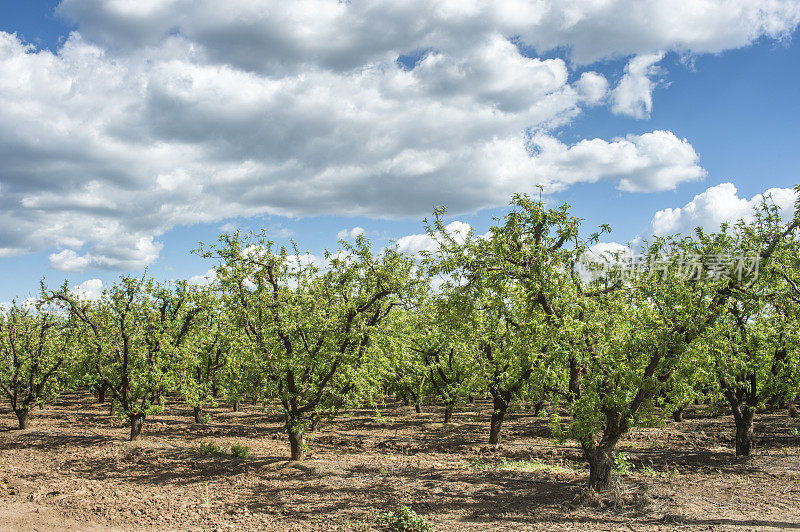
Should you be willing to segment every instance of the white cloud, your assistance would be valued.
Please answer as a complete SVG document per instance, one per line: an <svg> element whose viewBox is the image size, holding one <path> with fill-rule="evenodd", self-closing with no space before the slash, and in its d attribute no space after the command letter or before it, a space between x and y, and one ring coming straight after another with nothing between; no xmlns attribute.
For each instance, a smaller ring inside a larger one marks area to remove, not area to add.
<svg viewBox="0 0 800 532"><path fill-rule="evenodd" d="M433 235L426 233L403 236L396 241L395 246L399 252L415 257L421 252L434 252L439 248L443 235L439 234ZM472 231L472 227L467 223L455 220L444 227L444 232L451 237L458 243L464 243Z"/></svg>
<svg viewBox="0 0 800 532"><path fill-rule="evenodd" d="M198 286L208 286L214 283L217 278L215 269L211 268L202 274L195 275L190 277L188 281L191 284Z"/></svg>
<svg viewBox="0 0 800 532"><path fill-rule="evenodd" d="M289 238L295 235L294 231L286 227L280 225L276 225L269 229L269 234L277 238Z"/></svg>
<svg viewBox="0 0 800 532"><path fill-rule="evenodd" d="M709 231L718 231L722 223L734 223L741 219L752 220L755 209L765 196L770 196L772 201L780 208L783 217L787 220L793 215L796 196L792 188L772 188L749 199L739 197L735 186L731 183L724 183L709 188L702 193L695 196L692 201L679 208L669 208L656 212L650 224L650 233L659 236L673 235L678 233L691 234L697 226Z"/></svg>
<svg viewBox="0 0 800 532"><path fill-rule="evenodd" d="M585 253L585 259L592 262L604 262L613 260L617 258L624 258L632 256L632 251L628 246L614 242L601 242L593 245L588 248Z"/></svg>
<svg viewBox="0 0 800 532"><path fill-rule="evenodd" d="M583 65L607 57L647 53L662 49L708 53L744 46L761 36L781 37L791 31L800 21L800 6L792 0L582 0L567 2L552 0L504 0L444 2L375 0L371 2L332 2L324 0L242 0L226 2L226 9L221 11L213 0L173 0L140 2L113 0L63 0L57 11L77 22L82 33L113 48L126 50L157 46L178 35L197 45L197 55L208 61L231 64L243 69L263 71L289 71L311 64L334 70L359 69L363 64L380 62L393 54L434 48L450 52L467 46L475 39L487 34L516 35L523 42L542 52L559 47L569 47L573 60Z"/></svg>
<svg viewBox="0 0 800 532"><path fill-rule="evenodd" d="M347 229L340 230L337 234L337 240L352 240L357 238L357 237L365 234L365 230L361 227L357 226L349 230Z"/></svg>
<svg viewBox="0 0 800 532"><path fill-rule="evenodd" d="M66 249L49 255L50 267L64 271L80 271L88 269L137 270L146 266L156 259L163 245L146 236L138 237L125 235L119 240L109 242L99 239L94 242L91 252L80 254L71 249Z"/></svg>
<svg viewBox="0 0 800 532"><path fill-rule="evenodd" d="M96 279L90 279L85 281L73 288L72 292L79 298L95 301L101 298L103 291L103 284L102 280L94 278Z"/></svg>
<svg viewBox="0 0 800 532"><path fill-rule="evenodd" d="M547 135L533 137L533 142L538 150L538 155L531 160L532 173L539 183L547 185L546 190L557 190L578 182L595 182L602 179L617 182L619 189L630 192L650 192L671 190L681 183L698 180L707 174L699 164L699 157L687 139L679 139L671 132L658 130L651 133L632 135L607 141L601 139L583 140L572 146L568 146Z"/></svg>
<svg viewBox="0 0 800 532"><path fill-rule="evenodd" d="M172 227L266 214L301 216L325 214L401 217L428 214L433 204L447 204L452 214L505 204L512 192L533 192L540 182L558 190L578 181L612 180L629 191L666 190L704 175L690 144L665 131L613 140L593 139L566 146L555 140L555 132L586 109L608 100L608 79L592 71L571 82L576 66L605 57L645 56L654 50L705 53L743 46L762 36L781 37L797 25L800 15L797 3L781 0L700 2L610 0L572 3L508 1L430 3L419 0L362 2L237 0L226 2L224 12L211 0L188 1L63 0L57 12L74 20L79 27L55 53L31 48L12 35L0 31L0 225L0 257L48 249L52 267L72 271L89 268L137 270L157 259L161 246L158 237ZM532 58L521 55L515 42L542 52L559 46L569 50L569 60ZM424 52L412 69L397 63L399 55Z"/></svg>
<svg viewBox="0 0 800 532"><path fill-rule="evenodd" d="M600 103L606 97L608 90L608 80L603 76L594 72L584 72L575 85L577 89L587 102L594 104Z"/></svg>
<svg viewBox="0 0 800 532"><path fill-rule="evenodd" d="M581 279L588 282L599 277L603 272L616 265L623 263L633 257L633 251L629 246L614 242L600 242L591 246L583 253L578 262L577 267L577 271Z"/></svg>
<svg viewBox="0 0 800 532"><path fill-rule="evenodd" d="M612 104L611 108L614 113L630 116L639 119L649 118L652 107L652 92L656 84L650 77L660 74L660 69L654 65L665 57L663 52L634 56L625 67L625 73L612 93Z"/></svg>

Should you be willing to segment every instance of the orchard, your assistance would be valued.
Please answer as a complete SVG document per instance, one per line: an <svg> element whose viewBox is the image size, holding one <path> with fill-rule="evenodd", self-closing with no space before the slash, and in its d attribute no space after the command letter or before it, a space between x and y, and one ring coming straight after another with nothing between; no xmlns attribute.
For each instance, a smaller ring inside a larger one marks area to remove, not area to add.
<svg viewBox="0 0 800 532"><path fill-rule="evenodd" d="M267 233L223 234L214 244L201 244L195 254L215 263L213 280L203 287L183 281L162 283L145 276L124 276L95 300L80 297L67 283L55 288L43 281L39 298L15 302L0 313L0 386L16 429L2 432L14 453L59 444L36 427L65 404L104 404L98 418L118 432L117 440L144 441L163 436L165 416L191 433L201 456L219 454L207 440L223 431L282 442L283 458L292 467L304 467L348 437L330 435L367 411L385 437L373 453L412 455L429 443L413 420L469 442L480 455L470 460L474 470L494 463L535 427L540 448L561 448L578 474L572 482L595 497L620 491L631 451L620 451L633 435L647 433L658 441L690 413L694 419L714 419L726 448L714 451L738 464L758 456L761 449L757 428L761 416L773 423L793 424L800 394L800 212L782 213L766 198L750 218L707 232L653 238L615 254L597 254L594 247L611 228L586 229L567 204L555 209L521 194L485 235L448 231L443 208L425 225L437 248L411 257L391 247L376 250L363 235L314 261L299 249L276 246ZM529 469L532 483L556 470L553 464ZM217 469L214 475L238 475L242 466L240 461ZM364 432L347 441L357 450L363 447ZM798 447L795 429L779 441ZM81 443L88 454L100 440ZM782 452L771 442L768 453ZM249 455L242 447L231 455ZM242 463L259 459L253 452Z"/></svg>

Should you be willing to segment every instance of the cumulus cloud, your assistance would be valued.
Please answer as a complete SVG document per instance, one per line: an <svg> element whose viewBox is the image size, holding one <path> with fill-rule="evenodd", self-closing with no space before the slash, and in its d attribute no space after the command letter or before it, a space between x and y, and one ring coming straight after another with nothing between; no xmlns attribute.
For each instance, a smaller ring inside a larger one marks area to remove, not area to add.
<svg viewBox="0 0 800 532"><path fill-rule="evenodd" d="M357 237L365 234L365 230L361 227L357 226L351 229L346 229L340 230L337 234L337 240L352 240L357 238Z"/></svg>
<svg viewBox="0 0 800 532"><path fill-rule="evenodd" d="M334 2L319 0L228 1L224 11L212 0L173 0L155 1L63 0L56 11L78 23L80 31L96 41L118 49L152 48L178 35L195 43L204 60L232 64L244 69L264 71L295 70L300 65L313 64L336 70L359 68L365 63L379 62L398 53L434 48L450 51L466 47L477 36L493 33L517 37L541 52L568 46L573 60L584 65L603 58L645 53L666 49L708 54L743 46L763 35L779 37L791 31L800 22L800 6L792 0L615 0L543 1L501 0L433 3L422 0L355 2Z"/></svg>
<svg viewBox="0 0 800 532"><path fill-rule="evenodd" d="M663 52L634 56L625 67L625 73L612 93L612 112L640 119L649 118L652 107L652 92L656 84L651 77L660 73L660 69L654 65L665 57Z"/></svg>
<svg viewBox="0 0 800 532"><path fill-rule="evenodd" d="M749 199L739 197L736 186L731 183L723 183L709 188L682 207L664 209L655 213L650 225L650 233L659 236L673 235L678 233L691 234L697 226L709 231L719 230L721 223L734 223L741 219L747 221L753 219L754 211L765 197L779 207L783 217L787 221L793 214L796 195L792 188L772 188Z"/></svg>
<svg viewBox="0 0 800 532"><path fill-rule="evenodd" d="M680 139L670 132L657 130L643 135L632 135L607 141L600 139L584 140L569 146L548 135L537 136L532 139L539 155L530 160L530 165L538 182L548 185L548 189L557 190L578 182L595 182L603 179L618 183L618 188L630 192L650 192L672 190L682 183L701 179L707 174L699 164L699 157L687 139Z"/></svg>
<svg viewBox="0 0 800 532"><path fill-rule="evenodd" d="M426 233L422 233L403 236L395 242L395 248L400 252L414 257L418 256L421 252L433 252L439 249L440 243L444 235L438 234L433 235ZM461 243L465 242L472 232L472 227L467 223L455 220L446 225L444 229L446 234L457 242Z"/></svg>
<svg viewBox="0 0 800 532"><path fill-rule="evenodd" d="M102 280L96 278L87 280L74 287L72 291L76 296L80 298L94 301L99 300L102 295L104 286Z"/></svg>
<svg viewBox="0 0 800 532"><path fill-rule="evenodd" d="M776 0L699 2L691 9L676 1L540 2L431 3L427 2L230 1L223 12L210 0L188 1L63 0L56 11L79 27L56 52L36 49L0 31L0 199L0 257L49 250L51 267L72 271L87 269L137 270L156 259L162 246L157 238L172 227L266 214L301 216L325 214L401 217L428 214L433 204L446 204L454 214L505 204L511 192L533 192L539 183L558 189L581 181L612 180L625 191L666 190L704 175L689 141L661 131L619 139L593 139L566 146L554 139L557 130L588 108L609 100L609 80L592 70L573 77L578 66L606 57L645 57L654 50L705 53L742 46L761 36L779 37L798 25L800 9L794 2ZM566 58L544 59L521 54L522 49L568 49Z"/></svg>

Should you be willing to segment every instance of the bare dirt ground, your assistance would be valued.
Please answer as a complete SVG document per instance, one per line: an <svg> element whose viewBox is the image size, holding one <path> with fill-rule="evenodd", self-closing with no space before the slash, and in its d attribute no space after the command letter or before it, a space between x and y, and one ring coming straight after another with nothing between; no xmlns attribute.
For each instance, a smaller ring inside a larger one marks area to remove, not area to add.
<svg viewBox="0 0 800 532"><path fill-rule="evenodd" d="M380 419L373 410L356 410L321 428L309 444L312 455L302 463L287 462L288 443L275 408L249 405L237 414L224 407L212 409L208 425L193 424L189 410L173 404L165 413L147 420L140 441L126 442L127 429L89 396L66 396L54 405L34 412L33 427L16 431L16 419L7 409L0 411L0 530L371 530L377 512L406 505L425 516L439 530L674 530L800 530L800 422L790 419L784 411L760 414L756 419L757 450L754 457L739 460L733 456L732 419L728 416L712 418L689 412L687 421L634 430L622 443L630 472L619 477L625 506L593 505L583 492L588 472L574 443L556 444L550 436L548 419L523 410L513 413L504 428L505 443L497 450L486 445L490 404L467 405L454 416L454 423L443 426L437 406L420 415L394 402L380 407ZM211 441L226 451L234 443L250 447L251 456L239 460L227 454L198 455L199 444Z"/></svg>

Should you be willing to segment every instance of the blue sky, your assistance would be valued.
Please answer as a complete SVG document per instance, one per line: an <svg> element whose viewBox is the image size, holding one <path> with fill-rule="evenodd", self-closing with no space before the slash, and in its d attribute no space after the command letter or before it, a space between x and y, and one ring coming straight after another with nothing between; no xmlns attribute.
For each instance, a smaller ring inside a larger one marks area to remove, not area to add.
<svg viewBox="0 0 800 532"><path fill-rule="evenodd" d="M712 2L688 21L664 2L610 2L602 9L576 2L577 22L568 23L555 6L543 15L523 3L509 18L506 4L487 2L483 12L431 13L426 3L372 9L314 0L276 11L279 2L230 2L229 16L213 16L213 1L111 2L100 0L0 2L0 109L0 168L0 302L35 294L42 275L53 286L68 277L75 286L94 278L110 284L123 273L147 272L161 279L188 278L204 273L210 266L189 252L201 241L212 242L223 228L269 229L279 243L295 239L302 249L318 254L337 245L337 234L359 226L379 246L423 232L422 217L438 204L450 205L454 217L483 233L514 191L529 192L545 182L548 202L569 202L588 230L604 222L613 226L612 240L623 243L651 233L680 230L742 216L757 195L773 188L781 205L791 204L790 188L798 181L800 46L796 44L799 2ZM425 240L407 238L401 242L414 252Z"/></svg>

